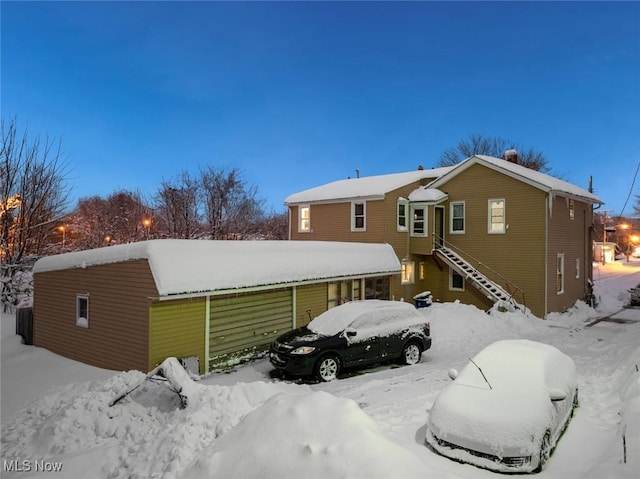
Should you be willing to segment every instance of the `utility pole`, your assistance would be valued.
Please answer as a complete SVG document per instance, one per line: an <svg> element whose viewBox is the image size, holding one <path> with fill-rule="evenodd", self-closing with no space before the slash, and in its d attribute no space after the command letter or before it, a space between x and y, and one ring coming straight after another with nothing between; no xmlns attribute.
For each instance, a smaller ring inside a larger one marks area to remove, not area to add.
<svg viewBox="0 0 640 479"><path fill-rule="evenodd" d="M607 237L606 222L607 224L607 213L614 211L612 210L603 210L602 212L604 216L603 223L603 238L601 250L602 263L604 266L606 262L605 259L605 245ZM615 249L614 251L614 260L615 258Z"/></svg>

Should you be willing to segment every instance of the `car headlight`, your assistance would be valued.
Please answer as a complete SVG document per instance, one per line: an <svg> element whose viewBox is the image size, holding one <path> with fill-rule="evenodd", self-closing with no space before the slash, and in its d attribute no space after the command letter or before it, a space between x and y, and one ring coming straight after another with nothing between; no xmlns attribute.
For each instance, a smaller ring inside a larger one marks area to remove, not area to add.
<svg viewBox="0 0 640 479"><path fill-rule="evenodd" d="M291 352L291 354L300 355L304 355L312 353L316 348L308 346L303 346L297 348Z"/></svg>

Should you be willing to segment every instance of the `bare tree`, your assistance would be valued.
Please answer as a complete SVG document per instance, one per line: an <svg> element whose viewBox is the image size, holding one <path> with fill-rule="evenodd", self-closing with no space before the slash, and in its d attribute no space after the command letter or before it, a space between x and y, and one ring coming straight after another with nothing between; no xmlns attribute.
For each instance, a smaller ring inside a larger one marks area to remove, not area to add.
<svg viewBox="0 0 640 479"><path fill-rule="evenodd" d="M257 199L257 188L248 186L242 178L239 168L233 168L229 170L216 168L210 166L201 172L202 190L206 224L211 239L239 239L244 234L248 233L262 217L262 200Z"/></svg>
<svg viewBox="0 0 640 479"><path fill-rule="evenodd" d="M531 148L523 149L518 144L502 138L496 137L487 137L477 134L471 134L468 139L461 140L455 147L449 148L442 153L438 163L439 166L452 166L457 164L469 157L476 155L484 155L502 158L505 151L512 149L516 150L518 154L518 161L521 165L534 170L544 172L550 172L546 159L543 154Z"/></svg>
<svg viewBox="0 0 640 479"><path fill-rule="evenodd" d="M20 279L24 270L29 268L34 257L40 254L46 244L46 240L64 213L68 200L69 191L66 185L66 165L61 156L61 143L46 137L42 139L38 136L30 139L27 130L18 135L16 119L6 122L3 118L0 129L1 144L0 149L0 254L1 264L0 277L2 284L1 301L5 311L17 304L20 299L21 290Z"/></svg>
<svg viewBox="0 0 640 479"><path fill-rule="evenodd" d="M140 193L121 190L113 193L106 198L96 196L80 199L74 213L68 217L65 226L68 232L69 241L66 249L89 249L119 243L128 243L147 239L152 236L155 227L151 209L143 200Z"/></svg>
<svg viewBox="0 0 640 479"><path fill-rule="evenodd" d="M198 237L202 231L200 219L198 197L200 188L197 180L191 177L188 172L183 172L179 179L172 182L163 181L161 187L156 196L155 203L156 218L159 224L157 229L162 237L191 239Z"/></svg>

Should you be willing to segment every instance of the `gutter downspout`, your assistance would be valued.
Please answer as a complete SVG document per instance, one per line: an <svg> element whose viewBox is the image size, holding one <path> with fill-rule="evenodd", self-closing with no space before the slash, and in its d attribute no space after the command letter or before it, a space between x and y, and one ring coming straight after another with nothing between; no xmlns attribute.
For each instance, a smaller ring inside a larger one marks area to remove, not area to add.
<svg viewBox="0 0 640 479"><path fill-rule="evenodd" d="M211 296L207 294L205 304L205 370L205 374L209 372L209 365L210 357L209 359L210 351L210 304Z"/></svg>

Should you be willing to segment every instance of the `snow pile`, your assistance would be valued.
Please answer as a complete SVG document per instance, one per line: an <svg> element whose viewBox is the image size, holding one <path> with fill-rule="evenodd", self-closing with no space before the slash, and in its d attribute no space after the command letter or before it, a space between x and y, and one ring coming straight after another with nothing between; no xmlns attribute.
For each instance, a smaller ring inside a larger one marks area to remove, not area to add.
<svg viewBox="0 0 640 479"><path fill-rule="evenodd" d="M379 478L384 479L395 477L406 479L430 477L428 469L413 453L387 439L380 431L376 423L352 400L339 398L325 392L316 392L308 394L282 395L274 396L263 405L247 415L241 423L209 448L200 452L200 458L183 477L187 479L234 477L246 479L271 478Z"/></svg>
<svg viewBox="0 0 640 479"><path fill-rule="evenodd" d="M3 425L2 452L4 459L21 461L27 458L40 458L61 460L71 468L75 457L95 450L91 471L84 471L84 476L119 478L144 477L177 477L197 457L199 451L236 426L242 417L275 394L299 391L305 387L290 384L260 382L230 386L206 386L191 382L185 389L191 394L188 407L182 410L180 397L163 382L144 381L145 375L137 370L117 374L107 381L68 385L59 389L31 404L11 424ZM130 389L140 383L141 387L112 407L108 405L118 393ZM183 377L181 383L190 382Z"/></svg>

